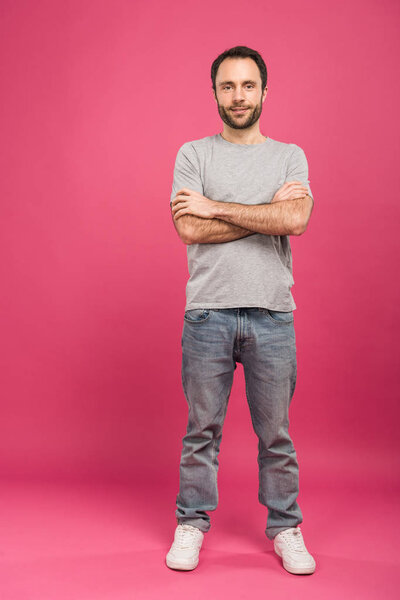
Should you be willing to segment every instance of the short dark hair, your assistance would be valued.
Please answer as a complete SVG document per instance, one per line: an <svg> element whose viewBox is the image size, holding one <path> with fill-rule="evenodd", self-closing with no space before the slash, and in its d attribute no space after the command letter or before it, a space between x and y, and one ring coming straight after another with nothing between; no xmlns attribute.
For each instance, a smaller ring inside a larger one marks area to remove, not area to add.
<svg viewBox="0 0 400 600"><path fill-rule="evenodd" d="M262 91L264 91L267 81L267 67L262 57L257 51L245 46L236 46L226 50L217 57L212 64L211 70L212 87L216 93L216 75L219 67L223 60L227 58L245 58L249 57L255 61L259 69L262 83Z"/></svg>

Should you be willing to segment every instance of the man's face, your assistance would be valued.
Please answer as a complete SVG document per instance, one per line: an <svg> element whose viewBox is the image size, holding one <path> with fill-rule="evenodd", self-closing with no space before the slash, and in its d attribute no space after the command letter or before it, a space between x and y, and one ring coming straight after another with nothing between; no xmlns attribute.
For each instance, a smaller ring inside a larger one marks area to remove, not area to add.
<svg viewBox="0 0 400 600"><path fill-rule="evenodd" d="M218 112L225 124L234 129L245 129L251 127L260 117L262 110L262 105L265 99L267 92L267 87L262 93L261 86L261 76L257 65L253 59L249 58L226 58L219 66L216 77L216 93L215 97L218 108ZM246 110L238 110L240 106Z"/></svg>

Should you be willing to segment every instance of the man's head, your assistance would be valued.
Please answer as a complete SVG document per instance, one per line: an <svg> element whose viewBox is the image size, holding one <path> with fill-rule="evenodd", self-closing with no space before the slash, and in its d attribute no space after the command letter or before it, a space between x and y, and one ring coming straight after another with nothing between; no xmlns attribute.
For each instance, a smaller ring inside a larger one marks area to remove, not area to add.
<svg viewBox="0 0 400 600"><path fill-rule="evenodd" d="M262 110L262 105L267 93L267 69L264 61L258 52L245 46L236 46L224 52L215 59L211 68L212 87L219 113L225 124L234 129L245 129L250 127L259 120ZM244 107L244 111L240 112L236 109Z"/></svg>

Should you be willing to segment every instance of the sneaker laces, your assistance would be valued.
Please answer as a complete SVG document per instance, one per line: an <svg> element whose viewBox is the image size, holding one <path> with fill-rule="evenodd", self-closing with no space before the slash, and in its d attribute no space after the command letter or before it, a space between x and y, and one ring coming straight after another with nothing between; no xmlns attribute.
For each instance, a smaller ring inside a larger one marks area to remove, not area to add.
<svg viewBox="0 0 400 600"><path fill-rule="evenodd" d="M301 529L297 526L296 528L292 528L285 530L281 531L281 537L284 537L285 541L287 542L290 549L296 552L307 552L302 535Z"/></svg>
<svg viewBox="0 0 400 600"><path fill-rule="evenodd" d="M199 537L199 532L200 530L196 527L192 526L188 524L183 524L185 525L180 525L177 529L176 539L176 543L181 549L188 548L192 548L195 546L196 542Z"/></svg>

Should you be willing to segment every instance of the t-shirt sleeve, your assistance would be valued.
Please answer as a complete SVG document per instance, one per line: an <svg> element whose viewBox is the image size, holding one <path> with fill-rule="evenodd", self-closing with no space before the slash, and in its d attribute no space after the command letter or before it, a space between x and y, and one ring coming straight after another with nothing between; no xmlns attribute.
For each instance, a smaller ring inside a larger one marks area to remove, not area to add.
<svg viewBox="0 0 400 600"><path fill-rule="evenodd" d="M181 188L185 187L203 194L203 185L200 174L199 161L196 152L190 142L187 142L180 147L177 154L175 163L172 188L170 200L170 206L177 193Z"/></svg>
<svg viewBox="0 0 400 600"><path fill-rule="evenodd" d="M308 189L308 193L311 197L313 199L308 177L308 164L306 156L302 148L294 144L290 144L295 147L290 156L286 175L285 182L299 181L305 185Z"/></svg>

